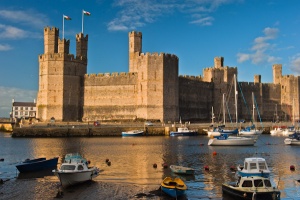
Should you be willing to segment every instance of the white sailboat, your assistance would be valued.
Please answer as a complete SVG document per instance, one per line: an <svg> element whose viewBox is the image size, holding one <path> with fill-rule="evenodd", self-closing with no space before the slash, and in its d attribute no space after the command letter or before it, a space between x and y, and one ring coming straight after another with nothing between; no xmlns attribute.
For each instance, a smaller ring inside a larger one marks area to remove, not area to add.
<svg viewBox="0 0 300 200"><path fill-rule="evenodd" d="M294 112L295 114L294 109L294 97L293 99L292 114L292 121L291 119L292 123L292 126L287 127L285 130L283 130L282 134L285 136L289 136L291 134L295 133L296 131L294 124L295 115Z"/></svg>
<svg viewBox="0 0 300 200"><path fill-rule="evenodd" d="M282 135L283 131L282 127L280 126L275 126L270 132L271 135ZM275 122L278 122L277 106L277 105L276 103L275 108Z"/></svg>

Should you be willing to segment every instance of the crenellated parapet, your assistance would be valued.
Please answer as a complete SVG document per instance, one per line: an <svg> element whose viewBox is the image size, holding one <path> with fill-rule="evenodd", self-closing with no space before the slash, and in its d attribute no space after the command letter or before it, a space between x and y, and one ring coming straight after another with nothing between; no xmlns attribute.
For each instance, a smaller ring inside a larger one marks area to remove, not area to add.
<svg viewBox="0 0 300 200"><path fill-rule="evenodd" d="M111 87L115 85L135 85L137 80L137 73L121 73L116 72L112 73L108 73L90 74L85 74L84 79L84 85L87 86L107 86Z"/></svg>
<svg viewBox="0 0 300 200"><path fill-rule="evenodd" d="M187 75L179 75L180 78L185 78L189 79L194 80L202 81L202 76L201 75L197 76Z"/></svg>

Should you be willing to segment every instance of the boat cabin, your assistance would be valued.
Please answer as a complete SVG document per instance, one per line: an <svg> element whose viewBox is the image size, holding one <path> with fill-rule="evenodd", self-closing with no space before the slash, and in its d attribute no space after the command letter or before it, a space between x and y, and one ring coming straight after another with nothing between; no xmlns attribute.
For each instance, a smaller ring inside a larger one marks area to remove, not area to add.
<svg viewBox="0 0 300 200"><path fill-rule="evenodd" d="M240 177L237 182L236 185L236 187L249 188L249 187L252 188L252 187L257 188L268 188L273 187L271 183L270 179L261 177L256 176L258 177Z"/></svg>
<svg viewBox="0 0 300 200"><path fill-rule="evenodd" d="M246 158L244 162L244 165L242 170L245 171L250 171L248 172L257 171L267 171L269 170L265 160L264 158Z"/></svg>

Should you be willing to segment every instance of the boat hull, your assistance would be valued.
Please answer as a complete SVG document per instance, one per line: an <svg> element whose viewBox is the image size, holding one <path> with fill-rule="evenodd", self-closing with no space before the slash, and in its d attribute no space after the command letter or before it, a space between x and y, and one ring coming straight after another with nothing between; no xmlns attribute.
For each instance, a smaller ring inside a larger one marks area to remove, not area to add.
<svg viewBox="0 0 300 200"><path fill-rule="evenodd" d="M170 168L173 173L182 174L189 175L193 175L195 170L192 168L185 167L172 165L171 164Z"/></svg>
<svg viewBox="0 0 300 200"><path fill-rule="evenodd" d="M168 195L174 198L181 196L185 194L185 190L181 190L174 188L168 188L161 186L162 191Z"/></svg>
<svg viewBox="0 0 300 200"><path fill-rule="evenodd" d="M17 165L16 166L16 167L20 173L32 172L39 171L47 169L56 169L58 161L58 157L57 157L47 160L43 158L26 161L21 164Z"/></svg>
<svg viewBox="0 0 300 200"><path fill-rule="evenodd" d="M188 132L170 132L170 136L194 136L198 135L198 132L194 131L190 131Z"/></svg>
<svg viewBox="0 0 300 200"><path fill-rule="evenodd" d="M230 184L222 184L222 190L223 194L226 194L234 198L235 199L243 199L243 200L247 199L252 200L252 199L261 200L279 200L280 198L280 191L276 190L277 189L267 191L262 189L263 190L258 189L254 190L251 188L247 188L243 189L235 187L234 187ZM255 196L257 198L252 198Z"/></svg>
<svg viewBox="0 0 300 200"><path fill-rule="evenodd" d="M78 172L61 172L59 171L55 172L55 174L59 179L63 187L68 187L68 186L77 184L85 182L91 180L99 175L99 172L95 169L91 169L93 170Z"/></svg>
<svg viewBox="0 0 300 200"><path fill-rule="evenodd" d="M129 131L125 132L122 132L122 136L125 137L130 137L143 136L144 132L145 131Z"/></svg>
<svg viewBox="0 0 300 200"><path fill-rule="evenodd" d="M284 140L284 143L287 145L297 145L295 146L300 145L300 140L287 138Z"/></svg>
<svg viewBox="0 0 300 200"><path fill-rule="evenodd" d="M231 136L226 139L220 139L214 138L209 140L208 145L211 146L252 146L254 145L256 141L252 138L233 137L231 137Z"/></svg>

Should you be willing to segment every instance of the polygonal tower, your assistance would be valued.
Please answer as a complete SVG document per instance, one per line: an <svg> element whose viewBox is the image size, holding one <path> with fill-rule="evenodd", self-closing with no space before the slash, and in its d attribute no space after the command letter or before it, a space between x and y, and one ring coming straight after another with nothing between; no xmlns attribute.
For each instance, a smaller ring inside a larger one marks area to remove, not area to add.
<svg viewBox="0 0 300 200"><path fill-rule="evenodd" d="M76 36L77 50L76 57L69 53L69 48L70 42L64 39L60 40L58 36L60 31L56 28L45 27L44 32L44 54L39 55L39 87L37 101L37 117L42 121L47 121L53 117L59 121L73 121L80 120L82 115L82 108L83 102L82 98L83 94L83 78L87 70L87 44L88 36L84 37L82 33L81 33Z"/></svg>

